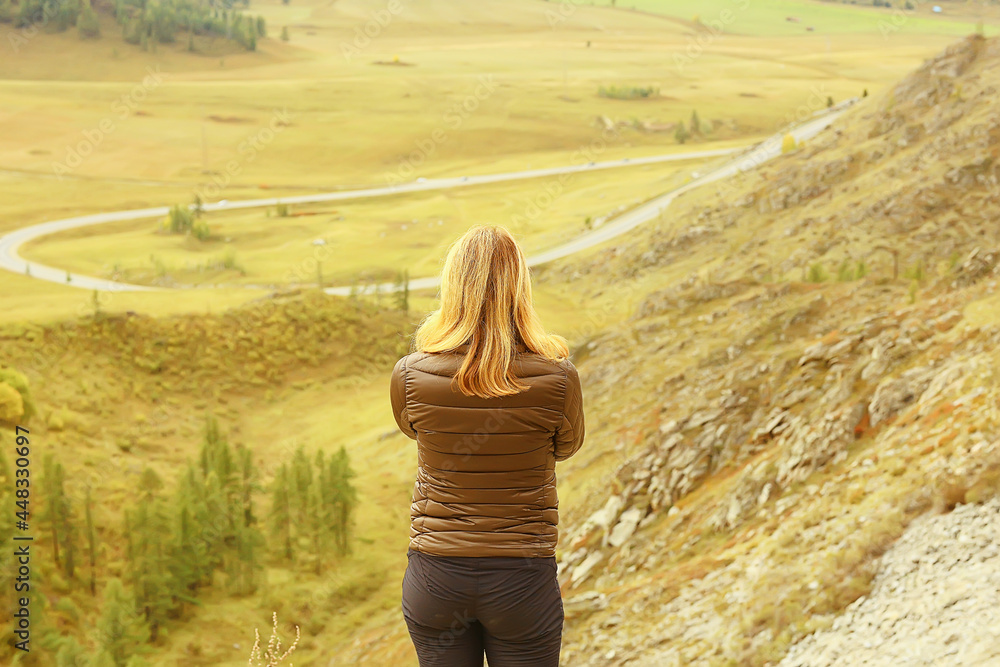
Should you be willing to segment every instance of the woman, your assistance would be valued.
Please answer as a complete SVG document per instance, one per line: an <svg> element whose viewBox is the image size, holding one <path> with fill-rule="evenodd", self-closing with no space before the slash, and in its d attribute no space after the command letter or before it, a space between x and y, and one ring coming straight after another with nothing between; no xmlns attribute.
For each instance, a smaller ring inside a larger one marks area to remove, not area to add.
<svg viewBox="0 0 1000 667"><path fill-rule="evenodd" d="M555 464L576 454L584 439L583 396L577 371L569 360L565 338L545 333L533 308L529 270L520 247L504 227L477 226L466 233L449 250L442 273L439 309L428 316L414 335L415 352L399 360L391 374L391 402L398 427L418 444L418 467L411 505L410 546L402 593L402 611L422 667L482 667L484 653L491 667L558 667L564 611L556 577L557 507Z"/></svg>

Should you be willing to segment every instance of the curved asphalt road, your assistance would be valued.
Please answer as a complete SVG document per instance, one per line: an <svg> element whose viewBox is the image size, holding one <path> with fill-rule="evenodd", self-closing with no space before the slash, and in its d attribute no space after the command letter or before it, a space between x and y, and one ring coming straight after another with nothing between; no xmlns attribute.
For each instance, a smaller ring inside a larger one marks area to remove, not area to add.
<svg viewBox="0 0 1000 667"><path fill-rule="evenodd" d="M378 188L307 195L204 204L204 210L213 211L272 206L277 204L313 203L383 196L411 192L445 189L629 166L723 156L746 150L742 155L683 186L624 213L596 229L549 250L528 257L528 265L537 266L582 251L622 234L660 215L675 198L697 187L750 170L781 154L781 143L785 134L790 133L799 140L809 139L827 127L857 100L846 101L815 118L774 136L750 149L726 149L602 162L582 165L487 175L434 179ZM119 282L73 273L67 283L67 271L21 259L17 251L26 242L50 234L76 228L105 223L165 216L171 207L161 207L97 214L42 223L17 230L0 237L0 268L41 279L90 290L109 291L153 291L167 289ZM439 276L411 279L410 290L438 287ZM343 286L325 289L328 294L348 295L351 287ZM377 287L383 291L393 290L394 285L387 283ZM366 290L374 290L376 286L367 286Z"/></svg>

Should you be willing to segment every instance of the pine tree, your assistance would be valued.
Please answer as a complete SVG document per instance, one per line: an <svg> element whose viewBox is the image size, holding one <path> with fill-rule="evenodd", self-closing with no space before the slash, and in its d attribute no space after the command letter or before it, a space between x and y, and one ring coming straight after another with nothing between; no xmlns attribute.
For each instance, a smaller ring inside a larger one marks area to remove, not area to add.
<svg viewBox="0 0 1000 667"><path fill-rule="evenodd" d="M175 496L174 538L172 548L172 570L177 581L177 587L186 595L193 594L198 588L211 582L211 576L214 566L210 550L213 546L206 538L205 529L209 526L211 521L205 499L206 493L205 484L193 465L189 463L184 475L180 479Z"/></svg>
<svg viewBox="0 0 1000 667"><path fill-rule="evenodd" d="M312 471L310 463L303 448L299 446L293 458L291 471L292 493L295 514L300 517L305 517L308 510L309 496L309 490L312 483Z"/></svg>
<svg viewBox="0 0 1000 667"><path fill-rule="evenodd" d="M271 536L281 547L284 559L291 561L294 557L292 538L292 514L291 499L289 487L289 474L287 464L282 464L276 474L271 486L272 503L269 518Z"/></svg>
<svg viewBox="0 0 1000 667"><path fill-rule="evenodd" d="M77 667L77 665L89 665L93 663L88 660L84 649L73 637L64 637L57 642L59 647L55 657L56 663L56 667Z"/></svg>
<svg viewBox="0 0 1000 667"><path fill-rule="evenodd" d="M128 571L131 576L136 603L148 624L151 637L155 641L160 626L176 608L179 591L171 570L170 557L170 520L166 504L156 495L163 485L162 481L151 468L145 468L140 479L141 500L131 512L126 511L126 522L131 531L131 544Z"/></svg>
<svg viewBox="0 0 1000 667"><path fill-rule="evenodd" d="M103 596L104 600L101 617L97 624L98 643L102 650L113 662L116 666L124 665L135 650L150 639L150 630L147 624L136 612L136 603L134 597L126 591L119 579L113 578L106 584Z"/></svg>
<svg viewBox="0 0 1000 667"><path fill-rule="evenodd" d="M693 134L701 134L701 122L697 110L693 110L690 121L690 132Z"/></svg>
<svg viewBox="0 0 1000 667"><path fill-rule="evenodd" d="M162 498L139 503L132 514L129 521L135 531L133 559L129 564L137 606L142 613L149 627L151 639L156 639L160 625L164 623L177 605L175 583L170 567L169 536L169 524Z"/></svg>
<svg viewBox="0 0 1000 667"><path fill-rule="evenodd" d="M313 554L315 558L315 571L317 575L322 573L324 559L323 558L326 551L328 528L323 519L323 512L322 495L319 484L310 486L308 493L308 511L307 515Z"/></svg>
<svg viewBox="0 0 1000 667"><path fill-rule="evenodd" d="M405 313L409 311L409 279L408 270L405 269L397 274L396 289L395 293L396 297L397 308Z"/></svg>
<svg viewBox="0 0 1000 667"><path fill-rule="evenodd" d="M357 492L351 481L357 474L350 467L349 455L342 445L336 456L331 458L329 476L331 485L335 492L335 506L334 521L337 551L342 555L350 553L349 541L352 515L357 501Z"/></svg>
<svg viewBox="0 0 1000 667"><path fill-rule="evenodd" d="M56 567L62 569L65 565L64 560L61 555L61 547L65 546L66 537L66 526L69 522L69 506L64 487L64 471L61 463L56 462L52 455L48 453L43 461L43 477L41 487L42 495L45 502L45 509L41 516L42 522L48 524L49 532L52 542L53 556ZM72 565L67 566L72 570Z"/></svg>

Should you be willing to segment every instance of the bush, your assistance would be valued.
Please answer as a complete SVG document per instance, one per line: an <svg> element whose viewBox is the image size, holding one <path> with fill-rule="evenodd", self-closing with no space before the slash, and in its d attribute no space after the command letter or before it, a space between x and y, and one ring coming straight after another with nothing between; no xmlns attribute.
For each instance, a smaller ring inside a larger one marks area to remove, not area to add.
<svg viewBox="0 0 1000 667"><path fill-rule="evenodd" d="M24 415L24 406L22 397L14 388L7 384L0 384L0 422L5 422L11 424L18 424Z"/></svg>
<svg viewBox="0 0 1000 667"><path fill-rule="evenodd" d="M855 280L855 271L849 260L844 260L838 269L838 281L843 282L849 282Z"/></svg>
<svg viewBox="0 0 1000 667"><path fill-rule="evenodd" d="M194 215L190 208L180 205L176 205L171 208L165 221L165 225L171 233L178 234L186 233L192 230L194 222Z"/></svg>
<svg viewBox="0 0 1000 667"><path fill-rule="evenodd" d="M658 97L660 92L658 87L650 86L646 87L624 86L621 87L612 85L613 86L600 86L598 92L599 97L615 99L642 99L654 97Z"/></svg>
<svg viewBox="0 0 1000 667"><path fill-rule="evenodd" d="M680 122L677 127L675 131L675 139L678 143L683 144L691 137L690 133L683 122Z"/></svg>
<svg viewBox="0 0 1000 667"><path fill-rule="evenodd" d="M784 136L782 143L781 150L783 154L790 153L798 148L798 144L794 136L790 134Z"/></svg>
<svg viewBox="0 0 1000 667"><path fill-rule="evenodd" d="M807 281L813 283L821 283L827 281L827 274L822 264L818 262L810 265L807 275Z"/></svg>
<svg viewBox="0 0 1000 667"><path fill-rule="evenodd" d="M4 368L0 367L0 387L7 386L12 388L20 397L22 408L21 418L25 419L30 419L36 412L30 393L28 381L25 375L11 368Z"/></svg>
<svg viewBox="0 0 1000 667"><path fill-rule="evenodd" d="M204 241L209 239L211 234L208 223L203 219L199 219L191 226L191 234L200 241Z"/></svg>
<svg viewBox="0 0 1000 667"><path fill-rule="evenodd" d="M282 29L281 36L281 40L288 42L290 38L289 36L289 32L287 26L284 26Z"/></svg>
<svg viewBox="0 0 1000 667"><path fill-rule="evenodd" d="M97 15L89 6L85 6L78 16L76 25L81 39L87 39L98 38L100 35L100 26Z"/></svg>

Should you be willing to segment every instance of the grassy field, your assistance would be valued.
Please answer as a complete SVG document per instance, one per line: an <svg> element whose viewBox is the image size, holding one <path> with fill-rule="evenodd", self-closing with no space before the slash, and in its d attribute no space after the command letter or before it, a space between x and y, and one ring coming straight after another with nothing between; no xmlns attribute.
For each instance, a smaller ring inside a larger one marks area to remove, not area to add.
<svg viewBox="0 0 1000 667"><path fill-rule="evenodd" d="M100 42L81 42L74 33L36 35L12 57L0 57L0 116L6 132L0 151L0 234L33 223L89 213L188 202L199 192L209 200L287 196L429 178L577 164L610 122L619 132L593 159L603 160L732 146L757 140L807 112L869 89L873 95L960 34L970 32L976 16L949 8L941 18L922 10L883 36L889 11L819 2L679 2L627 0L616 8L530 0L463 2L435 0L409 4L366 44L355 35L386 4L374 1L254 0L252 10L266 17L272 37L287 25L291 40L263 39L257 53L238 53L210 43L192 55L179 43L148 53L122 42L110 21ZM382 643L386 665L416 664L397 611L415 454L411 442L394 433L382 374L332 378L328 369L294 369L295 377L281 387L228 394L223 400L177 392L163 402L171 428L143 430L149 448L120 452L115 440L158 406L147 394L129 392L129 382L158 384L139 374L118 378L116 360L71 348L75 357L46 362L20 357L40 403L39 437L61 453L72 478L107 463L123 470L149 463L168 473L196 451L198 418L209 407L263 461L273 464L293 443L335 451L342 443L353 456L361 497L355 553L326 578L273 566L267 589L247 600L213 595L146 658L153 664L244 665L255 626L266 630L272 610L304 627L300 664L333 664L351 642ZM204 243L155 233L156 221L104 225L40 239L23 250L27 258L80 272L149 282L167 275L178 283L231 285L227 288L110 295L101 301L102 312L156 315L217 314L266 294L241 285L278 283L318 237L329 241L337 257L322 272L331 283L408 268L412 277L433 274L448 243L468 226L482 222L509 223L544 193L548 179L292 209L290 218L259 210L209 216L215 240ZM544 249L585 229L585 223L671 188L698 165L687 163L574 175L541 214L514 229L529 251ZM643 294L697 269L681 261L669 271L617 291L611 286L580 303L579 285L552 266L539 271L536 298L544 322L579 346L630 315ZM0 322L25 327L77 319L93 313L92 293L0 271ZM562 505L570 512L575 498L591 493L621 453L591 452L559 480ZM99 517L113 534L131 481L124 472L104 480L109 505ZM689 121L694 110L713 129L681 147L670 124ZM656 87L650 99L613 99L599 96L600 87ZM50 429L51 414L65 407L82 416L79 428ZM413 297L408 327L435 305L431 294ZM710 22L730 8L734 17L721 36L713 34ZM229 251L244 272L212 268ZM85 617L98 613L86 596L74 595ZM112 553L110 571L121 565L121 553Z"/></svg>
<svg viewBox="0 0 1000 667"><path fill-rule="evenodd" d="M404 267L414 277L436 274L448 245L474 220L491 220L505 224L519 236L528 254L547 249L572 236L583 233L593 223L684 182L703 162L692 161L622 168L615 175L602 172L571 174L491 185L334 203L290 205L280 217L277 207L205 214L213 236L205 241L166 232L161 219L105 224L46 236L25 246L21 257L77 272L136 283L211 286L240 285L286 285L290 282L319 282L316 274L288 276L288 268L308 261L314 254L314 241L324 241L329 251L323 262L322 277L326 285L344 285L360 279L391 279ZM608 178L617 180L615 188L607 188Z"/></svg>

